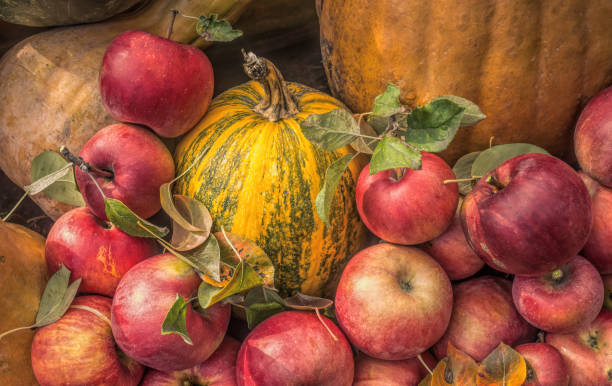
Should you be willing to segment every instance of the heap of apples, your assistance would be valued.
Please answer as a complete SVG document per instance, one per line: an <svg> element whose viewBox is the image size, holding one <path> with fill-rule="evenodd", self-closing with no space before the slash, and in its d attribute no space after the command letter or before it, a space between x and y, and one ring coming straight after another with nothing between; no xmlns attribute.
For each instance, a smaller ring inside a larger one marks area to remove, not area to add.
<svg viewBox="0 0 612 386"><path fill-rule="evenodd" d="M382 384L416 384L427 374L417 355L430 367L446 356L449 342L479 362L501 342L516 347L525 356L539 385L603 385L612 380L612 313L603 309L605 284L612 281L604 275L612 274L612 137L612 89L605 90L588 104L578 121L575 133L576 154L582 171L578 173L559 159L544 154L526 154L511 158L481 178L461 203L458 190L452 169L438 156L423 152L421 170L388 170L370 175L366 166L357 182L357 206L364 224L383 241L356 254L345 267L334 298L338 327L332 320L310 312L287 311L270 317L256 327L242 343L226 335L231 306L220 303L206 309L190 304L183 309L191 345L179 334L161 334L162 323L178 295L186 301L196 296L201 277L189 266L169 253L162 254L153 240L128 235L108 222L103 196L119 199L141 218L148 218L160 210L159 186L175 178L172 155L157 136L176 137L193 127L207 110L213 91L212 67L205 54L194 48L136 30L117 36L105 54L100 75L101 97L109 113L121 123L102 128L78 154L91 166L89 174L76 168L76 181L87 205L64 214L49 232L45 253L51 273L66 265L74 279L81 278L80 294L60 321L38 329L32 345L32 366L41 385L81 384L148 385L221 384L259 385L282 384L348 385L375 380ZM486 264L508 276L487 275L470 278ZM538 329L546 332L545 342L534 343ZM361 352L355 362L351 344Z"/></svg>

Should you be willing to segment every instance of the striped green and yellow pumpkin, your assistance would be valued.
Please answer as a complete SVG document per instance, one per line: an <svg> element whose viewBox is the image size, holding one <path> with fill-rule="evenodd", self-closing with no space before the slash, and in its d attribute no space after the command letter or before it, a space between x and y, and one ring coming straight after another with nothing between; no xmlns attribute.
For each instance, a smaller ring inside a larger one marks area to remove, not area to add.
<svg viewBox="0 0 612 386"><path fill-rule="evenodd" d="M341 102L325 94L303 85L284 81L279 71L267 60L249 53L245 70L253 80L224 92L213 101L205 117L180 143L175 154L177 173L182 173L196 163L176 184L175 192L197 198L209 208L217 227L223 226L227 230L252 240L262 247L275 264L275 285L284 295L299 291L313 295L320 295L339 272L348 258L363 246L365 230L359 218L355 204L355 183L362 165L356 159L343 175L335 196L328 225L324 225L315 212L315 198L323 184L326 169L334 161L351 150L347 148L332 153L315 147L301 134L300 123L312 114L319 114L344 107Z"/></svg>

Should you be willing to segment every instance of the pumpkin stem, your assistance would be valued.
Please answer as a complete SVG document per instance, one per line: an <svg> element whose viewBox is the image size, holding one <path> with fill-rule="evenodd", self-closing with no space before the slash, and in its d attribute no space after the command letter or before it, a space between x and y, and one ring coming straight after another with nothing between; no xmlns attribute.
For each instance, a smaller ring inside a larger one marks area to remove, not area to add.
<svg viewBox="0 0 612 386"><path fill-rule="evenodd" d="M243 67L246 73L251 79L259 82L263 87L265 94L261 102L256 105L253 110L273 122L291 117L300 112L295 98L288 88L280 71L276 68L274 64L268 60L257 56L253 52L246 53L243 49L244 62Z"/></svg>

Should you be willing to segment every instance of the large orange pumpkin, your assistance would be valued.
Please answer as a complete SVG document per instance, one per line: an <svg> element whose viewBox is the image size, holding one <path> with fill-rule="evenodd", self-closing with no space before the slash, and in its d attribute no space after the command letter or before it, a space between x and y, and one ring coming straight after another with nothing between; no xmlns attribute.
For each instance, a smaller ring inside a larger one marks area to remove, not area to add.
<svg viewBox="0 0 612 386"><path fill-rule="evenodd" d="M387 82L397 83L402 89L401 99L406 105L415 106L443 94L453 94L467 98L477 103L489 118L472 128L460 130L453 143L443 156L452 162L464 153L487 148L491 136L495 136L495 143L526 142L539 145L559 156L567 155L575 118L586 101L612 82L612 0L577 0L555 1L440 0L435 1L399 0L318 0L323 61L332 93L356 112L370 111L374 97L384 91Z"/></svg>
<svg viewBox="0 0 612 386"><path fill-rule="evenodd" d="M45 239L38 234L22 226L4 222L0 219L0 309L2 313L0 320L0 334L15 328L32 325L35 320L41 296L47 281L47 269L44 254ZM31 365L30 354L30 348L34 333L30 330L21 330L6 336L0 342L0 385L37 385Z"/></svg>

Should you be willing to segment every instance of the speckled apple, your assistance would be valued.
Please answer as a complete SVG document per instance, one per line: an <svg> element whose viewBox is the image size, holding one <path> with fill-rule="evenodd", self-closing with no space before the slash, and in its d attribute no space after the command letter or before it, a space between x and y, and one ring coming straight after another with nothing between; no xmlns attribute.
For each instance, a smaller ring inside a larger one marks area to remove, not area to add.
<svg viewBox="0 0 612 386"><path fill-rule="evenodd" d="M570 378L568 370L564 360L559 351L549 344L543 343L527 343L514 347L524 358L527 363L527 376L525 381L521 386L568 386Z"/></svg>
<svg viewBox="0 0 612 386"><path fill-rule="evenodd" d="M71 280L78 278L83 279L78 290L82 293L98 294L112 297L120 280L127 271L138 263L160 252L154 239L136 237L126 234L111 224L103 221L96 217L87 207L72 209L60 217L53 225L46 240L45 249L45 256L49 272L53 273L60 269L63 263L71 272Z"/></svg>
<svg viewBox="0 0 612 386"><path fill-rule="evenodd" d="M606 187L600 184L582 171L578 173L588 189L592 202L592 213L593 219L591 231L581 253L586 258L594 265L602 275L612 274L612 189Z"/></svg>
<svg viewBox="0 0 612 386"><path fill-rule="evenodd" d="M314 312L286 311L268 318L251 331L241 345L236 365L236 378L239 386L248 386L267 385L271 386L292 385L351 386L354 376L354 363L352 350L342 331L330 320L323 316L319 319ZM336 338L331 337L330 330Z"/></svg>
<svg viewBox="0 0 612 386"><path fill-rule="evenodd" d="M335 308L338 322L352 344L361 351L372 357L389 360L401 360L411 358L425 351L441 338L449 323L453 302L453 297L451 283L441 266L428 254L417 248L381 243L362 250L352 257L341 275L335 298Z"/></svg>
<svg viewBox="0 0 612 386"><path fill-rule="evenodd" d="M360 352L355 362L355 377L353 386L416 386L429 374L427 370L417 358L393 361L379 359L370 357ZM423 352L422 358L431 370L435 369L437 362L429 352Z"/></svg>
<svg viewBox="0 0 612 386"><path fill-rule="evenodd" d="M511 346L535 340L537 330L526 322L517 311L512 301L511 287L512 283L508 280L499 277L487 276L482 276L464 281L454 286L454 301L451 320L445 334L433 347L434 354L439 360L446 356L449 341L457 348L470 356L477 361L481 361L501 342Z"/></svg>
<svg viewBox="0 0 612 386"><path fill-rule="evenodd" d="M186 310L186 328L193 344L187 344L179 334L162 335L161 330L163 321L178 295L186 301L195 297L201 280L196 272L187 264L170 254L166 253L149 258L136 265L124 275L118 286L113 299L111 311L111 322L113 334L119 347L128 355L145 365L160 371L169 372L193 367L205 361L220 345L226 332L230 316L230 305L218 303L204 310L190 303Z"/></svg>

